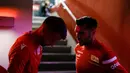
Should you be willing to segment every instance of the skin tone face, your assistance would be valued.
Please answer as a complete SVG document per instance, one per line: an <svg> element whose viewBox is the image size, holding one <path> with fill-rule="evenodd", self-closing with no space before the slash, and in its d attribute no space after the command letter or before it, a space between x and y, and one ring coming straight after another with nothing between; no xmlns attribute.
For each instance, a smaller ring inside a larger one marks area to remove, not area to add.
<svg viewBox="0 0 130 73"><path fill-rule="evenodd" d="M93 31L89 29L85 29L84 26L76 26L75 29L76 35L78 42L81 46L85 45L89 46L88 45L92 44L94 37L94 35L95 31L93 29Z"/></svg>

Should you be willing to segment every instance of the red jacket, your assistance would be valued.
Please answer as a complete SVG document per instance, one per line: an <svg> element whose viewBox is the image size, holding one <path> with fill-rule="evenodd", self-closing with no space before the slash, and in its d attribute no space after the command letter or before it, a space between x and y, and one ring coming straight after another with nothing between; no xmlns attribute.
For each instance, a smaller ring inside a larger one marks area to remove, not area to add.
<svg viewBox="0 0 130 73"><path fill-rule="evenodd" d="M0 65L0 73L7 73L6 69L4 68Z"/></svg>
<svg viewBox="0 0 130 73"><path fill-rule="evenodd" d="M76 55L76 73L128 73L121 65L118 61L117 58L112 51L112 50L106 47L102 44L98 42L96 42L95 45L91 46L93 47L82 46L81 47L78 43L75 49Z"/></svg>
<svg viewBox="0 0 130 73"><path fill-rule="evenodd" d="M38 66L39 66L42 54L42 48L39 44L34 41L33 42L33 38L31 34L31 33L25 33L24 35L18 38L11 48L9 52L9 63L8 72L11 73L38 73Z"/></svg>

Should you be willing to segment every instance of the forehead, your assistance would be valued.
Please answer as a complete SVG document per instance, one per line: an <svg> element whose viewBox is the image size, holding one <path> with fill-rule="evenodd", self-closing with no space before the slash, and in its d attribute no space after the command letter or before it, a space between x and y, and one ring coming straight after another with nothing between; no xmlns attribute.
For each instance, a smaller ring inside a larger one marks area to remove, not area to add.
<svg viewBox="0 0 130 73"><path fill-rule="evenodd" d="M85 30L84 26L76 26L75 29L76 32L82 31L86 31Z"/></svg>

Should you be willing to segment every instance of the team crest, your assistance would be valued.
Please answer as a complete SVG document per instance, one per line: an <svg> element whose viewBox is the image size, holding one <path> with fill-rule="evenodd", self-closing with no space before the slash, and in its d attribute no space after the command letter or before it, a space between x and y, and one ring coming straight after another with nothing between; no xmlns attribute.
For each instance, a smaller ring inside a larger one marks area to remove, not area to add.
<svg viewBox="0 0 130 73"><path fill-rule="evenodd" d="M91 60L94 62L99 63L99 58L93 55L91 55Z"/></svg>

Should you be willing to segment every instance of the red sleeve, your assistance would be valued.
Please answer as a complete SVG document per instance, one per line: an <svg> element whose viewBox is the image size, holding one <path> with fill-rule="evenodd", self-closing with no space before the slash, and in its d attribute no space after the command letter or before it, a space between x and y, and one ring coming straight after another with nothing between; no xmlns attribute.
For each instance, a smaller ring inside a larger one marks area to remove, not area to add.
<svg viewBox="0 0 130 73"><path fill-rule="evenodd" d="M107 51L104 56L102 63L104 66L104 67L107 71L107 73L128 73L124 67L120 64L117 58L113 52L114 51Z"/></svg>
<svg viewBox="0 0 130 73"><path fill-rule="evenodd" d="M9 54L9 63L8 72L11 73L23 73L24 68L29 59L29 54L27 46L23 43L18 43L20 44L13 45L13 46L10 51Z"/></svg>
<svg viewBox="0 0 130 73"><path fill-rule="evenodd" d="M7 73L6 69L0 65L0 73Z"/></svg>

